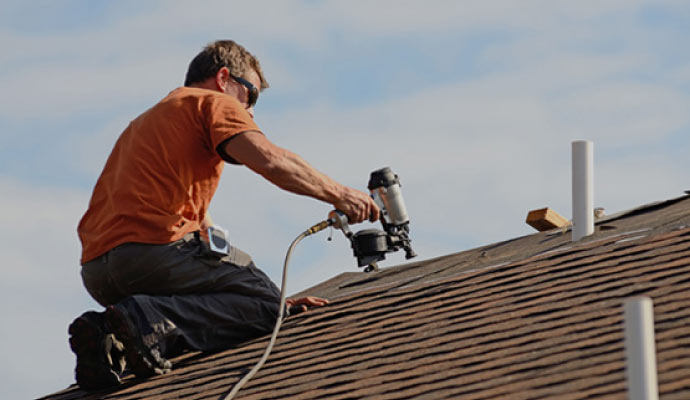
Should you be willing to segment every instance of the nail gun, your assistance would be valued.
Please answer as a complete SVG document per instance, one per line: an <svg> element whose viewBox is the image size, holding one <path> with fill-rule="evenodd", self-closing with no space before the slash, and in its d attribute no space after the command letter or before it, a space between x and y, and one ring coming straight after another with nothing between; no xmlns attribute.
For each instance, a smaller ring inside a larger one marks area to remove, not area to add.
<svg viewBox="0 0 690 400"><path fill-rule="evenodd" d="M329 225L341 230L350 242L359 267L366 267L363 271L368 272L378 270L377 262L386 259L384 254L404 249L406 254L406 259L414 258L416 254L412 248L409 236L409 218L402 195L399 177L388 167L371 172L368 188L381 213L379 218L384 230L367 229L354 233L350 230L347 217L343 212L336 210L330 212L328 221Z"/></svg>

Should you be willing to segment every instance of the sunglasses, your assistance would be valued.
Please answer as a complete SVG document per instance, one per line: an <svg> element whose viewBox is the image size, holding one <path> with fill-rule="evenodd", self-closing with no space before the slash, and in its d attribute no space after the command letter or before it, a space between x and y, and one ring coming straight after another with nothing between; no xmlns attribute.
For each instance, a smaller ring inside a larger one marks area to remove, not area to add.
<svg viewBox="0 0 690 400"><path fill-rule="evenodd" d="M235 75L230 75L233 79L244 86L248 89L248 104L247 108L250 108L254 106L258 100L259 92L258 88L248 81L240 77L234 76Z"/></svg>

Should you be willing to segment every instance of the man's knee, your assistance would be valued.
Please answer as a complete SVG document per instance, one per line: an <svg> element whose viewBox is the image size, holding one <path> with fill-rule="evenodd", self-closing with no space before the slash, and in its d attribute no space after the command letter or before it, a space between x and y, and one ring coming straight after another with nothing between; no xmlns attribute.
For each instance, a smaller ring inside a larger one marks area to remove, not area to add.
<svg viewBox="0 0 690 400"><path fill-rule="evenodd" d="M89 294L94 300L104 307L116 303L121 300L123 296L117 289L108 273L107 264L101 262L100 258L82 265L81 272L82 283Z"/></svg>

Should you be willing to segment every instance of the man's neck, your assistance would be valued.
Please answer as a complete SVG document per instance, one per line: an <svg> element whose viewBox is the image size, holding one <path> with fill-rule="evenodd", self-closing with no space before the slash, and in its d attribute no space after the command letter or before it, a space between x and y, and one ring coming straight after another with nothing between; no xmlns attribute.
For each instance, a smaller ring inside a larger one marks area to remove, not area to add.
<svg viewBox="0 0 690 400"><path fill-rule="evenodd" d="M220 91L217 87L216 83L214 78L208 78L207 80L189 85L188 87L197 88L208 89L206 90Z"/></svg>

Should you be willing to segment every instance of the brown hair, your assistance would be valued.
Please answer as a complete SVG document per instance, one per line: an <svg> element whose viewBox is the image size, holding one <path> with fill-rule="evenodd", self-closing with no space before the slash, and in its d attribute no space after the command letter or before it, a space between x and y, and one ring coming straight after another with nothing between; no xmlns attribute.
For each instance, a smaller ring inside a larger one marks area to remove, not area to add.
<svg viewBox="0 0 690 400"><path fill-rule="evenodd" d="M242 46L231 40L219 40L209 44L190 62L185 79L184 85L189 86L215 76L222 67L227 67L231 75L239 77L246 77L246 73L251 69L255 70L261 81L261 90L270 87L264 76L258 60L255 56L250 53Z"/></svg>

